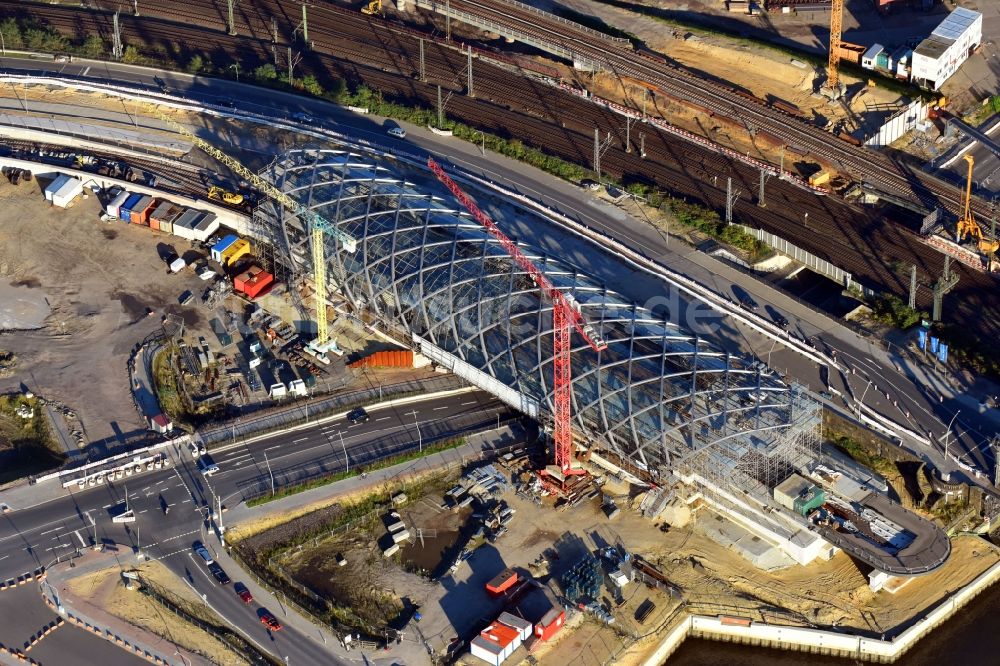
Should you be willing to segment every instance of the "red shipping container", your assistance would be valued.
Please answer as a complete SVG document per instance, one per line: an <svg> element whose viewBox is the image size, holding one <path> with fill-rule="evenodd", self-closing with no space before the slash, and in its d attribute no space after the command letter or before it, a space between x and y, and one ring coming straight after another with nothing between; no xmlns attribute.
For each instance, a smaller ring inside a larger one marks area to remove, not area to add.
<svg viewBox="0 0 1000 666"><path fill-rule="evenodd" d="M252 266L246 271L241 273L234 278L234 289L239 292L243 293L247 296L252 299L258 296L273 283L273 275L256 266Z"/></svg>
<svg viewBox="0 0 1000 666"><path fill-rule="evenodd" d="M514 585L518 580L518 573L511 569L505 569L490 581L486 585L487 591L495 595L499 595Z"/></svg>

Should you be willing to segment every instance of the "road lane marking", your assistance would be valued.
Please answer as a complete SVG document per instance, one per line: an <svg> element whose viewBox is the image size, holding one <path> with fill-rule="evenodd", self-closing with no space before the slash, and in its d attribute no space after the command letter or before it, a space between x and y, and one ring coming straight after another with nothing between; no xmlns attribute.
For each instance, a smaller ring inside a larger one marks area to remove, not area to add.
<svg viewBox="0 0 1000 666"><path fill-rule="evenodd" d="M450 408L447 406L440 406L442 407L437 407L433 408L433 411L437 411L446 409Z"/></svg>
<svg viewBox="0 0 1000 666"><path fill-rule="evenodd" d="M264 449L264 451L269 451L274 449L281 448L282 445L280 444L278 445L272 446Z"/></svg>
<svg viewBox="0 0 1000 666"><path fill-rule="evenodd" d="M478 403L478 401L466 401L468 402L464 402L460 403L462 406L473 405Z"/></svg>
<svg viewBox="0 0 1000 666"><path fill-rule="evenodd" d="M381 417L376 419L376 422L381 421L388 420L392 417Z"/></svg>
<svg viewBox="0 0 1000 666"><path fill-rule="evenodd" d="M80 534L79 531L74 531L74 533L79 540L81 544L84 548L88 547L89 544L86 543Z"/></svg>
<svg viewBox="0 0 1000 666"><path fill-rule="evenodd" d="M145 513L149 510L147 509L142 509L144 510L141 510L137 513Z"/></svg>
<svg viewBox="0 0 1000 666"><path fill-rule="evenodd" d="M304 438L301 438L293 440L293 443L297 443L308 440L310 438L306 437L302 437Z"/></svg>
<svg viewBox="0 0 1000 666"><path fill-rule="evenodd" d="M91 66L87 66L80 74L80 76L87 76L87 75L91 69Z"/></svg>
<svg viewBox="0 0 1000 666"><path fill-rule="evenodd" d="M41 532L40 531L40 536L45 535L49 533L55 532L63 528L61 526L52 529Z"/></svg>

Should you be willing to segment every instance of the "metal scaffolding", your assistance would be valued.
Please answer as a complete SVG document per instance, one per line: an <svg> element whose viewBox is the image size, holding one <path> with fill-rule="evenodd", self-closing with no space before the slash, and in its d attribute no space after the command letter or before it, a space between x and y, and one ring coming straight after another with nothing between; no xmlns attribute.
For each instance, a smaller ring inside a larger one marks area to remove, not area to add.
<svg viewBox="0 0 1000 666"><path fill-rule="evenodd" d="M552 307L531 278L429 173L418 186L372 156L346 150L294 150L270 165L262 174L282 190L360 241L356 252L349 253L331 243L326 247L327 262L338 262L345 281L327 286L350 310L402 340L425 346L428 355L446 353L468 378L519 409L536 404L541 421L549 421L553 403L551 355ZM755 360L726 354L582 274L578 269L521 241L519 247L558 289L572 297L609 347L599 353L575 338L572 359L574 429L578 439L612 450L659 477L680 469L702 470L707 477L726 479L748 488L771 487L818 450L819 406ZM294 213L263 205L255 216L254 233L261 232L297 275L312 275L309 233Z"/></svg>

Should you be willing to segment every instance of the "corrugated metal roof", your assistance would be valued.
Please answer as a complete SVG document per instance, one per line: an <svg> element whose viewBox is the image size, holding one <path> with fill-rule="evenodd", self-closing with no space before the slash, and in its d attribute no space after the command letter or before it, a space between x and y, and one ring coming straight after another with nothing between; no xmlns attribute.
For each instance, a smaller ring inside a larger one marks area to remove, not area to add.
<svg viewBox="0 0 1000 666"><path fill-rule="evenodd" d="M872 59L876 58L878 54L884 50L883 46L877 43L875 43L863 54L863 58L868 59Z"/></svg>
<svg viewBox="0 0 1000 666"><path fill-rule="evenodd" d="M532 623L520 617L514 615L508 612L502 612L498 618L499 622L511 627L522 630L532 628Z"/></svg>
<svg viewBox="0 0 1000 666"><path fill-rule="evenodd" d="M982 14L965 8L959 7L952 11L931 34L946 40L954 41L958 39L964 31L968 29Z"/></svg>
<svg viewBox="0 0 1000 666"><path fill-rule="evenodd" d="M915 53L928 58L935 59L941 56L955 40L944 40L935 36L933 36L922 41L915 50Z"/></svg>

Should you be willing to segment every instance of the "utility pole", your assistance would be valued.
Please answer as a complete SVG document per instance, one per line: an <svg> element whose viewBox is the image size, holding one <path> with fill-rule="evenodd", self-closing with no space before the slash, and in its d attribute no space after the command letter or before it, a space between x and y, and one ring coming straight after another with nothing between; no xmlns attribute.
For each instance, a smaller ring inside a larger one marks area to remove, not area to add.
<svg viewBox="0 0 1000 666"><path fill-rule="evenodd" d="M419 78L421 82L426 82L425 48L425 43L423 38L419 38Z"/></svg>
<svg viewBox="0 0 1000 666"><path fill-rule="evenodd" d="M444 117L443 110L442 93L442 89L440 85L437 85L437 105L438 127L443 128Z"/></svg>
<svg viewBox="0 0 1000 666"><path fill-rule="evenodd" d="M345 444L343 439L342 432L338 431L338 434L340 438L340 443L342 444L342 448L345 456L345 474L349 472L349 458L347 453Z"/></svg>
<svg viewBox="0 0 1000 666"><path fill-rule="evenodd" d="M941 321L943 297L953 289L959 281L959 275L951 273L950 269L951 257L945 254L943 273L934 286L933 295L933 302L932 321Z"/></svg>
<svg viewBox="0 0 1000 666"><path fill-rule="evenodd" d="M991 448L994 455L994 459L993 482L994 486L1000 486L1000 436L994 436L991 442Z"/></svg>
<svg viewBox="0 0 1000 666"><path fill-rule="evenodd" d="M289 86L294 85L294 67L302 60L301 54L294 54L294 58L293 56L292 47L287 47L288 69L288 76Z"/></svg>
<svg viewBox="0 0 1000 666"><path fill-rule="evenodd" d="M635 118L626 117L626 123L625 127L626 131L625 148L626 153L632 153L631 144L631 126L639 120Z"/></svg>
<svg viewBox="0 0 1000 666"><path fill-rule="evenodd" d="M648 91L644 86L642 89L643 93L642 98L642 118L644 122L647 117L646 106L648 95Z"/></svg>
<svg viewBox="0 0 1000 666"><path fill-rule="evenodd" d="M238 0L227 0L227 31L229 35L234 36L238 34L235 26L234 13L234 7Z"/></svg>
<svg viewBox="0 0 1000 666"><path fill-rule="evenodd" d="M116 11L113 16L113 32L114 30L113 38L112 55L117 59L121 59L123 55L123 46L121 38L119 15L119 11Z"/></svg>
<svg viewBox="0 0 1000 666"><path fill-rule="evenodd" d="M471 43L468 47L467 73L468 79L467 92L467 96L471 97L475 97L473 82L473 56Z"/></svg>
<svg viewBox="0 0 1000 666"><path fill-rule="evenodd" d="M450 0L446 0L446 9L445 13L446 25L446 40L451 41L451 27L450 4Z"/></svg>
<svg viewBox="0 0 1000 666"><path fill-rule="evenodd" d="M308 31L307 6L306 3L304 1L302 4L302 20L301 24L303 35L303 40L308 46L309 42Z"/></svg>
<svg viewBox="0 0 1000 666"><path fill-rule="evenodd" d="M725 217L727 224L732 223L732 218L734 206L739 197L740 193L739 191L734 192L732 188L732 178L728 176L727 181L726 208Z"/></svg>
<svg viewBox="0 0 1000 666"><path fill-rule="evenodd" d="M276 18L272 17L271 22L272 44L276 44L278 41L278 31L277 22Z"/></svg>
<svg viewBox="0 0 1000 666"><path fill-rule="evenodd" d="M915 264L911 264L909 297L908 302L908 306L911 310L916 308L917 273L917 268Z"/></svg>
<svg viewBox="0 0 1000 666"><path fill-rule="evenodd" d="M644 145L645 135L644 131L639 133L640 153L640 157L644 159L646 157L646 153Z"/></svg>
<svg viewBox="0 0 1000 666"><path fill-rule="evenodd" d="M766 173L764 169L761 169L759 173L759 183L758 200L757 205L762 208L766 207L765 197L765 191Z"/></svg>
<svg viewBox="0 0 1000 666"><path fill-rule="evenodd" d="M600 140L599 129L595 127L594 132L594 170L599 182L601 179L601 157L610 145L611 140L610 131L607 135L606 138L603 142Z"/></svg>
<svg viewBox="0 0 1000 666"><path fill-rule="evenodd" d="M138 0L133 0L133 4L134 16L138 17L139 15Z"/></svg>

